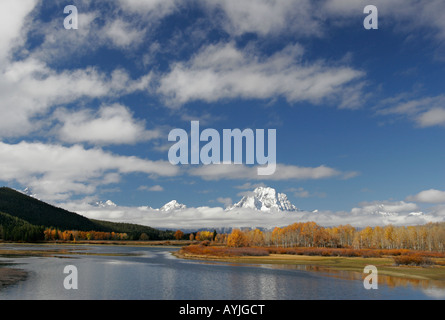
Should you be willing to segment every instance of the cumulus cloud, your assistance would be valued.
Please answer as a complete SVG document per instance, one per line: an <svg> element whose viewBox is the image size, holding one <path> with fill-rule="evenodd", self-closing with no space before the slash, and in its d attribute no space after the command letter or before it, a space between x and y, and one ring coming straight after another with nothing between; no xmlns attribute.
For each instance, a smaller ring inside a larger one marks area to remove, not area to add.
<svg viewBox="0 0 445 320"><path fill-rule="evenodd" d="M96 112L88 109L75 112L71 112L65 109L56 111L55 118L63 124L57 131L58 136L62 141L72 143L87 142L100 145L113 144L133 144L139 142L157 138L161 135L160 130L146 130L144 121L139 121L134 118L129 108L119 104L114 104L110 106L103 106Z"/></svg>
<svg viewBox="0 0 445 320"><path fill-rule="evenodd" d="M32 59L27 59L23 61L15 62L0 66L0 111L3 115L0 119L0 136L23 136L37 129L33 118L47 114L53 107L74 102L83 99L110 97L128 94L146 88L150 81L150 76L144 76L136 80L131 79L126 71L117 69L109 74L99 72L94 67L67 71L54 71L43 62Z"/></svg>
<svg viewBox="0 0 445 320"><path fill-rule="evenodd" d="M32 11L38 2L38 0L25 0L21 1L9 0L2 0L0 3L0 63L6 59L10 54L13 47L23 44L23 37L21 37L22 29L25 23L25 19Z"/></svg>
<svg viewBox="0 0 445 320"><path fill-rule="evenodd" d="M177 107L188 102L200 100L207 102L214 102L225 98L260 99L270 99L284 96L289 102L309 101L317 104L327 100L338 98L339 104L344 107L355 107L345 105L342 100L343 96L343 91L350 83L363 77L363 72L347 67L339 67L329 66L322 61L307 63L302 61L303 49L300 45L290 45L282 50L268 57L263 57L245 50L238 49L233 42L206 46L189 61L176 63L171 66L171 71L161 77L158 92L165 97L170 106Z"/></svg>
<svg viewBox="0 0 445 320"><path fill-rule="evenodd" d="M430 190L425 190L418 193L418 194L407 197L407 200L410 201L425 203L432 203L434 204L445 203L445 191L442 191L434 189L428 189Z"/></svg>
<svg viewBox="0 0 445 320"><path fill-rule="evenodd" d="M75 194L88 195L96 192L97 187L119 182L122 175L133 173L140 173L158 176L173 176L178 174L179 168L163 161L154 161L126 156L121 156L106 152L99 148L89 149L76 145L69 147L39 143L30 143L22 142L18 144L7 144L0 141L0 181L15 181L28 187L41 198L47 200L61 200L66 199Z"/></svg>

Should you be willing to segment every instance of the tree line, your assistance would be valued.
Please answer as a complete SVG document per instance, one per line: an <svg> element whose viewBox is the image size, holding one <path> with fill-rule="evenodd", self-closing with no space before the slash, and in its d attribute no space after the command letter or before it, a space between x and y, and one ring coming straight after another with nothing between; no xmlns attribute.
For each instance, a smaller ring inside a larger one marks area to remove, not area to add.
<svg viewBox="0 0 445 320"><path fill-rule="evenodd" d="M94 240L127 240L129 236L125 233L106 232L94 231L88 231L66 230L62 231L55 228L46 228L43 232L44 236L44 240L49 241L61 240L64 241Z"/></svg>
<svg viewBox="0 0 445 320"><path fill-rule="evenodd" d="M425 251L432 251L445 252L445 223L429 223L425 225L413 226L395 226L391 225L361 228L356 228L349 225L343 225L332 227L323 227L314 222L299 222L283 227L277 227L269 231L264 231L257 229L235 229L229 234L217 234L213 241L231 247L266 246L273 246L286 248L295 247L345 248L364 249L405 249Z"/></svg>

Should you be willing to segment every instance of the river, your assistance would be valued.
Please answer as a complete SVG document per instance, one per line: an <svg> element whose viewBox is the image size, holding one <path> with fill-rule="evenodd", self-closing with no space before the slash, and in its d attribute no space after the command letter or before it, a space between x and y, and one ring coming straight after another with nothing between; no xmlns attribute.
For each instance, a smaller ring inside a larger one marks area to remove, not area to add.
<svg viewBox="0 0 445 320"><path fill-rule="evenodd" d="M56 247L61 252L47 256L33 256L25 253L22 257L0 255L0 263L14 263L13 268L19 268L29 272L27 279L0 290L0 300L84 300L232 300L275 300L324 299L445 299L445 289L429 285L413 285L408 282L403 285L394 285L380 284L377 290L366 290L361 279L346 279L344 275L304 270L298 267L274 265L254 265L185 260L171 255L178 248L158 247L107 246L61 246ZM32 250L41 252L54 250L54 246L36 245L9 245L3 244L0 249L5 250ZM78 289L65 289L64 278L74 276L70 273L64 273L64 268L69 265L76 266Z"/></svg>

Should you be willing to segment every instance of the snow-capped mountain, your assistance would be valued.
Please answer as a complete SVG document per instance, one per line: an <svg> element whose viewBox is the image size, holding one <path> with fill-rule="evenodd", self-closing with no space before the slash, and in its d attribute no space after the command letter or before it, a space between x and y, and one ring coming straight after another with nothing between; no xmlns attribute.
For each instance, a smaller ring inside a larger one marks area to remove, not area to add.
<svg viewBox="0 0 445 320"><path fill-rule="evenodd" d="M26 195L34 198L38 200L41 200L39 199L38 199L36 194L34 194L27 186L26 188L22 190L18 190L18 188L16 191L20 192Z"/></svg>
<svg viewBox="0 0 445 320"><path fill-rule="evenodd" d="M379 216L390 219L396 218L400 216L422 216L425 214L417 209L419 209L416 204L412 203L407 203L402 201L395 203L389 203L371 204L363 206L360 208L354 208L350 211L354 214L358 214L360 215L365 214L370 215Z"/></svg>
<svg viewBox="0 0 445 320"><path fill-rule="evenodd" d="M113 201L110 200L108 200L104 202L103 201L99 201L94 204L97 206L103 208L112 208L117 207L117 203L116 205Z"/></svg>
<svg viewBox="0 0 445 320"><path fill-rule="evenodd" d="M259 187L255 189L251 195L244 196L239 202L228 208L228 210L232 210L238 208L246 208L253 209L261 211L298 211L297 207L294 206L288 199L286 194L282 193L277 193L274 188L266 187Z"/></svg>
<svg viewBox="0 0 445 320"><path fill-rule="evenodd" d="M160 208L160 211L168 211L184 209L186 208L186 205L179 203L175 200L172 200L164 205L164 206Z"/></svg>

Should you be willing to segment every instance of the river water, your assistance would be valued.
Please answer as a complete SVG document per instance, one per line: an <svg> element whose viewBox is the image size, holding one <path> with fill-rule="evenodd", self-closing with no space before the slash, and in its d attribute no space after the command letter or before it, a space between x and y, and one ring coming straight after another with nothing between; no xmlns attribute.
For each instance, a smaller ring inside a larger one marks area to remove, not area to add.
<svg viewBox="0 0 445 320"><path fill-rule="evenodd" d="M436 286L433 282L414 285L409 282L380 283L377 290L366 290L361 279L354 277L348 277L341 273L328 273L320 271L301 270L301 266L253 265L186 260L171 255L178 248L156 247L105 246L56 246L62 252L48 256L0 256L0 263L14 263L13 267L29 271L29 276L26 280L0 290L0 300L16 299L37 300L71 300L112 300L239 300L354 299L445 299L445 288ZM64 287L64 279L75 274L64 274L64 268L68 265L76 266L78 288L69 290ZM54 250L54 246L1 245L0 250Z"/></svg>

